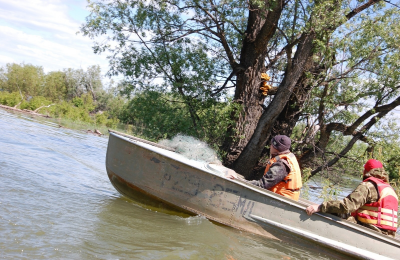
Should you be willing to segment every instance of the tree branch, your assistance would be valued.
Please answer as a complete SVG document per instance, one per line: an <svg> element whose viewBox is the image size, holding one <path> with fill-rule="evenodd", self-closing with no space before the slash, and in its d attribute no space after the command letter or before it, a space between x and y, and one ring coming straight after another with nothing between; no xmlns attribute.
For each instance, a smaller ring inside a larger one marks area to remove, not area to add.
<svg viewBox="0 0 400 260"><path fill-rule="evenodd" d="M346 15L347 20L349 20L359 13L373 5L383 0L371 0L366 3L362 5L357 8L354 9Z"/></svg>

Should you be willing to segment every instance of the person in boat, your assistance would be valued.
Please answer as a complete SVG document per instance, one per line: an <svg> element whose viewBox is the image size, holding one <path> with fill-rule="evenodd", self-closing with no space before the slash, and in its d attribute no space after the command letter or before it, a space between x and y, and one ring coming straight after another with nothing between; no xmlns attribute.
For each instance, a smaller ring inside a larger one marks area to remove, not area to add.
<svg viewBox="0 0 400 260"><path fill-rule="evenodd" d="M389 183L389 179L388 175L385 171L381 162L374 159L369 159L364 166L363 180L354 191L341 201L336 200L325 202L319 205L311 205L306 208L307 215L311 215L316 212L324 212L342 215L349 221L363 225L380 233L394 237L397 229L397 219L398 199L397 195Z"/></svg>
<svg viewBox="0 0 400 260"><path fill-rule="evenodd" d="M245 181L251 184L259 187L267 189L281 195L295 200L299 200L300 190L302 186L302 181L300 168L297 160L294 154L290 152L291 143L291 139L285 135L277 135L271 139L270 154L270 158L266 167L262 178L258 180ZM234 179L234 176L229 176L229 178Z"/></svg>

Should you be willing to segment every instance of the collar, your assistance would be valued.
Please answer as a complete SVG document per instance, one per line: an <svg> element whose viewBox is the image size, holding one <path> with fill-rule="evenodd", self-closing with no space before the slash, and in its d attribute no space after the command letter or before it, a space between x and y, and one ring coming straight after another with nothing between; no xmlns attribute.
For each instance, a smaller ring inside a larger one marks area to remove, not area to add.
<svg viewBox="0 0 400 260"><path fill-rule="evenodd" d="M279 152L275 154L271 154L271 158L273 158L279 155L291 153L289 149L286 150L281 152Z"/></svg>

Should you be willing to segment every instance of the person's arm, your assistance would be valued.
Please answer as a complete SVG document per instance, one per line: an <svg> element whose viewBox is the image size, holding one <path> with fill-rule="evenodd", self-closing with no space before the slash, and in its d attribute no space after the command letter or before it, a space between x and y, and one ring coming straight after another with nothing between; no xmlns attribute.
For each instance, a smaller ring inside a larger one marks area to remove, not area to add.
<svg viewBox="0 0 400 260"><path fill-rule="evenodd" d="M361 207L369 201L371 201L371 192L376 191L376 190L372 183L366 182L362 182L364 183L359 184L357 188L350 194L347 197L340 201L331 201L325 202L321 204L321 212L335 213L342 214L348 214L353 212Z"/></svg>
<svg viewBox="0 0 400 260"><path fill-rule="evenodd" d="M342 214L348 214L353 212L361 207L368 202L372 201L374 197L377 197L377 193L375 188L372 183L367 182L363 182L350 194L343 200L337 201L338 200L325 202L320 205L312 205L306 208L306 212L310 215L314 213L319 211L324 212Z"/></svg>
<svg viewBox="0 0 400 260"><path fill-rule="evenodd" d="M268 171L260 180L247 181L251 184L267 189L271 188L283 180L287 175L290 171L289 166L285 165L285 163L281 161L277 161L279 162L276 162L270 167Z"/></svg>

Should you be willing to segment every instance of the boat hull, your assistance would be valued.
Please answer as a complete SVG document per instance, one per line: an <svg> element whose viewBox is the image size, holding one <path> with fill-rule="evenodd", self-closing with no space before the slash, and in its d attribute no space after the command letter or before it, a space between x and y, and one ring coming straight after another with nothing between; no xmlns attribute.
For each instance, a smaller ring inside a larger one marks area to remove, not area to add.
<svg viewBox="0 0 400 260"><path fill-rule="evenodd" d="M107 172L111 182L120 193L134 199L140 199L140 193L162 202L169 207L191 214L201 215L213 221L245 231L271 238L291 241L305 238L309 241L314 242L349 255L365 259L380 259L391 258L396 259L400 253L400 245L398 241L358 225L353 224L329 214L315 214L308 216L305 212L306 203L292 200L266 190L258 188L241 181L224 178L218 168L223 169L219 166L213 167L208 164L188 160L174 153L110 132L106 161Z"/></svg>

